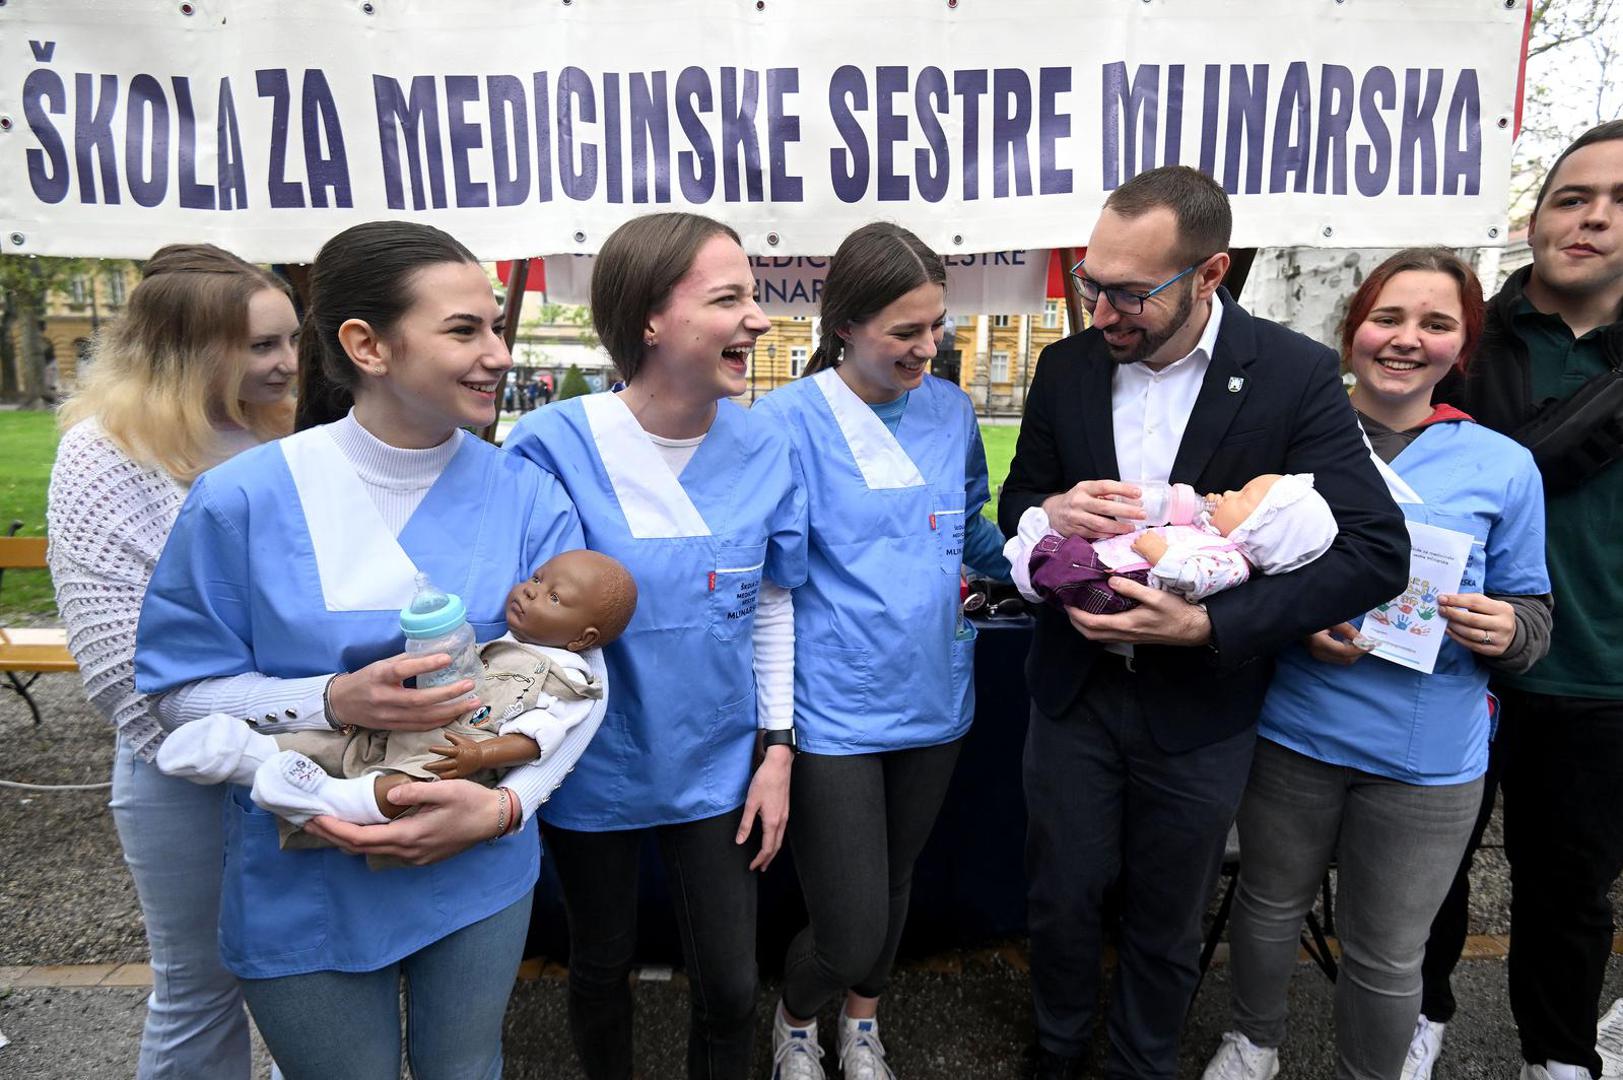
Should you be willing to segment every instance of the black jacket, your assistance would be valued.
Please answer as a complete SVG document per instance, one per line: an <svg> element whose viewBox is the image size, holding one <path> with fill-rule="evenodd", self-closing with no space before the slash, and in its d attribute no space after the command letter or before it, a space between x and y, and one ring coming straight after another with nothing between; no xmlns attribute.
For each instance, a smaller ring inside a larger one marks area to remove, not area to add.
<svg viewBox="0 0 1623 1080"><path fill-rule="evenodd" d="M1513 328L1512 316L1523 296L1532 269L1529 265L1514 272L1487 305L1481 341L1464 377L1452 374L1438 384L1434 399L1454 404L1484 426L1509 435L1528 421L1542 403L1533 401L1529 349ZM1623 318L1604 328L1602 342L1610 366L1623 365Z"/></svg>
<svg viewBox="0 0 1623 1080"><path fill-rule="evenodd" d="M1260 473L1310 473L1336 515L1340 534L1327 554L1296 572L1275 577L1260 576L1206 600L1216 649L1151 646L1136 649L1140 699L1152 732L1160 747L1172 753L1216 742L1255 724L1273 668L1272 655L1296 640L1370 609L1400 592L1408 577L1408 538L1403 519L1369 457L1331 350L1277 324L1251 317L1220 289L1224 312L1215 351L1171 470L1171 481L1192 484L1201 492L1237 489ZM999 523L1012 536L1024 510L1087 479L1119 479L1113 438L1110 359L1099 331L1090 329L1044 348L1034 375L1010 473L999 498ZM1026 671L1034 705L1049 716L1061 716L1073 705L1101 648L1075 630L1061 611L1045 606L1040 612Z"/></svg>

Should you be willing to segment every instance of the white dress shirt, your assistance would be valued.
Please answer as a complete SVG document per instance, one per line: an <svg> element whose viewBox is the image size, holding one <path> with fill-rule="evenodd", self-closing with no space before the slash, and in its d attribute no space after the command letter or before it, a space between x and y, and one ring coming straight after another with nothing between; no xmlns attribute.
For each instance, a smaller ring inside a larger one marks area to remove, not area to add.
<svg viewBox="0 0 1623 1080"><path fill-rule="evenodd" d="M1113 434L1120 479L1124 481L1168 481L1189 417L1195 404L1212 357L1222 318L1222 304L1214 297L1210 299L1206 325L1194 349L1183 358L1157 371L1140 362L1116 365L1112 374L1112 404ZM1105 650L1129 657L1135 655L1132 644L1107 643Z"/></svg>
<svg viewBox="0 0 1623 1080"><path fill-rule="evenodd" d="M1124 481L1167 481L1213 354L1222 318L1222 304L1213 296L1203 333L1191 353L1157 371L1140 362L1116 365L1112 374L1112 401L1113 433L1120 478Z"/></svg>

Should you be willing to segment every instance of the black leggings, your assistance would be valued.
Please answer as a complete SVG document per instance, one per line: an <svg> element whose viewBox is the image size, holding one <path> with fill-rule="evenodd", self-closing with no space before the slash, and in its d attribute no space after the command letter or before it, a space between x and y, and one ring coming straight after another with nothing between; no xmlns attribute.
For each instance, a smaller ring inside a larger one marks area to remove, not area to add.
<svg viewBox="0 0 1623 1080"><path fill-rule="evenodd" d="M691 1013L687 1075L694 1080L745 1080L751 1073L757 976L755 949L757 881L747 866L759 847L734 844L741 809L714 817L655 829L669 880L690 986ZM541 824L547 857L553 860L561 883L569 924L570 954L568 994L570 1033L588 1080L628 1080L632 1075L632 999L628 981L636 946L638 856L644 831L580 832Z"/></svg>
<svg viewBox="0 0 1623 1080"><path fill-rule="evenodd" d="M794 763L788 831L811 923L790 943L785 966L783 1005L790 1016L809 1019L847 988L864 997L879 997L889 977L906 920L913 868L940 810L963 739L938 746L850 756L799 754Z"/></svg>

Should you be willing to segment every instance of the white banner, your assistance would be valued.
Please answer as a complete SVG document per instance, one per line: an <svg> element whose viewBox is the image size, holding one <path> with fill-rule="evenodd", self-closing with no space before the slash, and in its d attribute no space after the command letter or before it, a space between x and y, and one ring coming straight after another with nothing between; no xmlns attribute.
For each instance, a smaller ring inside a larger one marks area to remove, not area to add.
<svg viewBox="0 0 1623 1080"><path fill-rule="evenodd" d="M903 222L940 251L963 253L1083 245L1105 194L1133 174L1170 161L1198 166L1233 193L1236 245L1485 245L1503 240L1524 0L454 0L15 0L0 7L0 246L11 253L141 257L165 242L211 240L254 260L305 261L339 228L387 216L439 224L487 259L595 251L617 223L653 209L693 209L729 222L756 255L828 255L854 226L877 218Z"/></svg>
<svg viewBox="0 0 1623 1080"><path fill-rule="evenodd" d="M1037 313L1042 310L1047 290L1050 253L1045 250L1023 250L970 255L945 255L948 271L947 294L953 312ZM756 298L768 316L816 316L830 260L826 257L758 256L751 259L756 285ZM593 256L558 256L545 259L547 299L554 302L581 305L588 305Z"/></svg>

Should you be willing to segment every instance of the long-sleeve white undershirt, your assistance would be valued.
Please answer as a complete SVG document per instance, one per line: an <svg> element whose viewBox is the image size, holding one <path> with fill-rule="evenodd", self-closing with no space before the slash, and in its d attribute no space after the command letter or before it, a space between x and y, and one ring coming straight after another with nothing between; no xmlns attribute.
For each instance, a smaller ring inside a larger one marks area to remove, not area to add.
<svg viewBox="0 0 1623 1080"><path fill-rule="evenodd" d="M206 679L176 689L158 698L155 708L161 723L167 729L222 711L239 717L264 734L330 727L323 705L325 686L334 673L285 680L250 671L239 675ZM397 536L457 451L460 431L440 446L418 451L389 446L364 429L351 413L331 427L330 432L393 532ZM579 758L595 729L590 725L578 725L544 759L511 769L501 782L518 796L526 824L536 807L546 800Z"/></svg>

